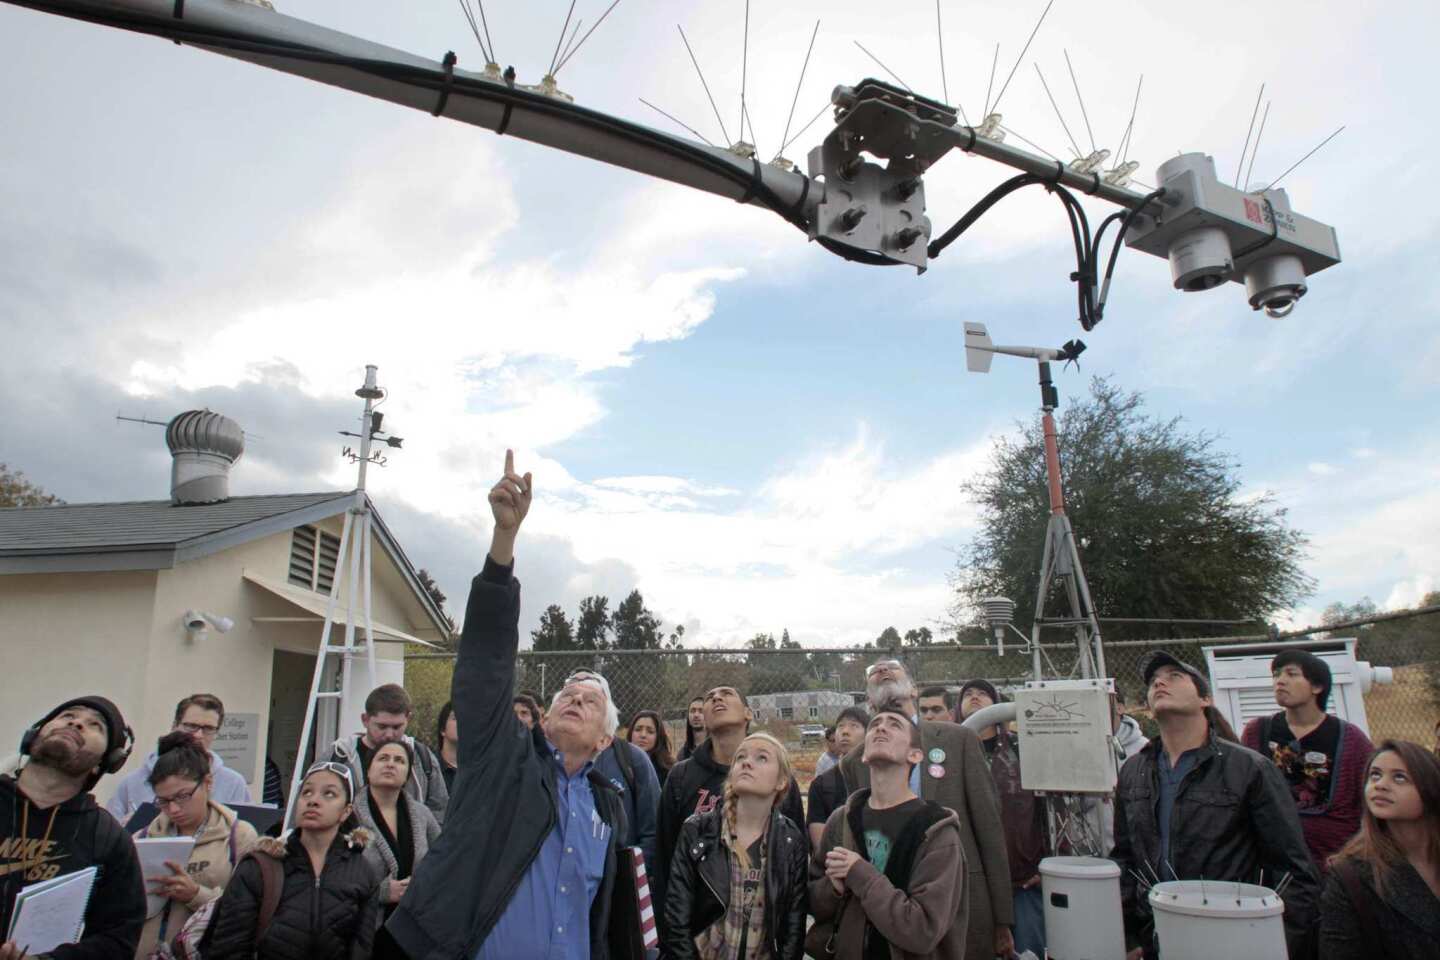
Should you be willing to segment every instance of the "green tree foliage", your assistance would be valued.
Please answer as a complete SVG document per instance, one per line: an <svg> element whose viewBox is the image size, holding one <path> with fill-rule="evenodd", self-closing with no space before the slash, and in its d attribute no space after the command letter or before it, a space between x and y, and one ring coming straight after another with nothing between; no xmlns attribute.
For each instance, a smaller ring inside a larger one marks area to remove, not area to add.
<svg viewBox="0 0 1440 960"><path fill-rule="evenodd" d="M579 648L589 650L600 650L606 648L611 627L611 617L608 597L596 595L581 599L576 635Z"/></svg>
<svg viewBox="0 0 1440 960"><path fill-rule="evenodd" d="M877 638L874 644L876 648L884 650L895 650L901 647L902 643L902 638L898 630L893 626L887 626Z"/></svg>
<svg viewBox="0 0 1440 960"><path fill-rule="evenodd" d="M1287 525L1284 512L1269 495L1242 496L1234 459L1217 449L1214 436L1185 432L1180 419L1159 419L1144 412L1142 397L1096 378L1088 397L1065 410L1059 421L1059 441L1067 506L1096 608L1101 617L1253 620L1257 623L1306 596L1314 584L1300 568L1307 539ZM957 619L972 620L980 598L1003 594L1016 602L1016 627L1029 633L1049 509L1041 424L1038 416L1013 435L996 440L988 470L963 485L980 509L980 533L961 555L954 580ZM1196 635L1195 626L1121 625L1106 629L1108 638ZM1050 596L1046 605L1052 616L1064 609L1062 596Z"/></svg>
<svg viewBox="0 0 1440 960"><path fill-rule="evenodd" d="M583 648L577 643L574 629L566 613L559 605L551 604L542 614L539 625L532 633L532 646L534 650L542 652L557 651L569 651Z"/></svg>
<svg viewBox="0 0 1440 960"><path fill-rule="evenodd" d="M663 641L662 622L645 605L641 592L636 588L618 606L610 619L614 636L613 649L660 649Z"/></svg>
<svg viewBox="0 0 1440 960"><path fill-rule="evenodd" d="M0 508L21 507L35 507L61 504L65 502L54 495L48 493L39 486L27 480L23 472L18 470L11 470L6 463L0 461Z"/></svg>
<svg viewBox="0 0 1440 960"><path fill-rule="evenodd" d="M935 643L933 633L928 627L922 627L907 630L903 637L904 645L908 647L927 647Z"/></svg>
<svg viewBox="0 0 1440 960"><path fill-rule="evenodd" d="M527 661L525 673L517 677L518 688L533 690L546 699L557 690L569 674L579 669L596 669L594 654L582 652L586 649L578 642L574 626L560 605L552 604L542 613L539 625L531 634L533 649L539 652L558 652L577 651L575 656L535 658Z"/></svg>
<svg viewBox="0 0 1440 960"><path fill-rule="evenodd" d="M678 694L671 687L662 657L613 656L602 658L602 670L610 683L612 695L624 721L641 709L666 710ZM662 648L664 638L662 621L646 607L642 593L636 588L611 612L608 625L613 638L609 646L610 650L658 650ZM604 597L593 597L589 610L592 617L605 606ZM581 622L585 621L587 608L582 601Z"/></svg>

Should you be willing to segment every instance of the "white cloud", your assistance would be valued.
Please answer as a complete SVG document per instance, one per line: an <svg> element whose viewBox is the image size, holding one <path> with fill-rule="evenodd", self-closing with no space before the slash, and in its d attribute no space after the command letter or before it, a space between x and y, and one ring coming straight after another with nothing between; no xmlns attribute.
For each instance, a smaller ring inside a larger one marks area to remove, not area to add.
<svg viewBox="0 0 1440 960"><path fill-rule="evenodd" d="M988 443L910 461L888 455L882 443L862 424L850 442L826 446L753 482L747 491L710 490L681 478L607 478L568 489L533 512L531 523L544 533L569 538L581 560L596 561L619 549L638 572L640 585L668 621L696 621L693 640L704 645L739 643L757 631L776 632L787 625L798 640L815 644L872 640L886 621L915 627L942 617L949 602L949 551L974 523L974 510L960 490L961 482L979 468L988 452Z"/></svg>
<svg viewBox="0 0 1440 960"><path fill-rule="evenodd" d="M1437 590L1437 581L1434 574L1421 574L1396 583L1383 603L1383 610L1397 610L1418 607L1427 595Z"/></svg>
<svg viewBox="0 0 1440 960"><path fill-rule="evenodd" d="M1318 461L1309 463L1307 466L1308 471L1313 474L1319 476L1333 476L1339 472L1338 468L1328 463Z"/></svg>
<svg viewBox="0 0 1440 960"><path fill-rule="evenodd" d="M1389 608L1420 596L1440 568L1440 469L1436 464L1438 451L1431 446L1396 455L1378 454L1348 470L1344 484L1308 470L1276 485L1285 491L1283 502L1292 508L1290 519L1297 528L1311 532L1309 572L1318 580L1315 601L1322 606L1334 601L1353 602L1383 584L1391 591L1384 605Z"/></svg>

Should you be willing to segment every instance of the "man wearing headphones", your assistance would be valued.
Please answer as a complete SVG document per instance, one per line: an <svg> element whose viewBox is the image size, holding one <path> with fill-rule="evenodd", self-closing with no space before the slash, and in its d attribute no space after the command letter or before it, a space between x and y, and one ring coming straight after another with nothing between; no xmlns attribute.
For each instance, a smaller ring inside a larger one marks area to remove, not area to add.
<svg viewBox="0 0 1440 960"><path fill-rule="evenodd" d="M26 886L93 866L100 868L85 914L83 935L78 943L59 946L49 953L58 960L132 960L146 916L146 902L140 866L134 845L114 818L97 804L89 792L103 775L121 769L133 748L133 736L113 702L96 695L66 700L25 732L20 745L22 764L17 775L0 776L0 931L9 931L16 894ZM0 960L21 960L29 944L9 941L0 944Z"/></svg>

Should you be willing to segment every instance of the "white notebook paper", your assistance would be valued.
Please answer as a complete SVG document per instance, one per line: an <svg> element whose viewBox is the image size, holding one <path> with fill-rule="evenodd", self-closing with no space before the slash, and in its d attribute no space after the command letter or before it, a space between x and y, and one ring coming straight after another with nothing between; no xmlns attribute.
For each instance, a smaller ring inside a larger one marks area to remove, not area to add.
<svg viewBox="0 0 1440 960"><path fill-rule="evenodd" d="M93 866L25 887L17 894L6 939L12 941L31 955L49 953L59 945L77 943L83 933L85 914L97 874L97 868Z"/></svg>
<svg viewBox="0 0 1440 960"><path fill-rule="evenodd" d="M182 866L187 864L194 847L194 837L156 837L136 839L135 844L139 858L147 897L147 917L157 916L163 908L168 898L152 893L151 880L176 876L166 865L166 861L172 861Z"/></svg>

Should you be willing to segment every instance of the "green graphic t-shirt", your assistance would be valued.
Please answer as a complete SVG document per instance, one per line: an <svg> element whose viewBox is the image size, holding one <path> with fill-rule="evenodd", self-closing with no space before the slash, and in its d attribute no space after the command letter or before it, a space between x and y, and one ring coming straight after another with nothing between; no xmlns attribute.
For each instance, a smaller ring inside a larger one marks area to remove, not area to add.
<svg viewBox="0 0 1440 960"><path fill-rule="evenodd" d="M881 810L872 809L867 802L862 814L862 824L867 857L877 870L883 873L886 869L891 851L905 824L910 818L924 809L924 801L916 798L893 807Z"/></svg>

